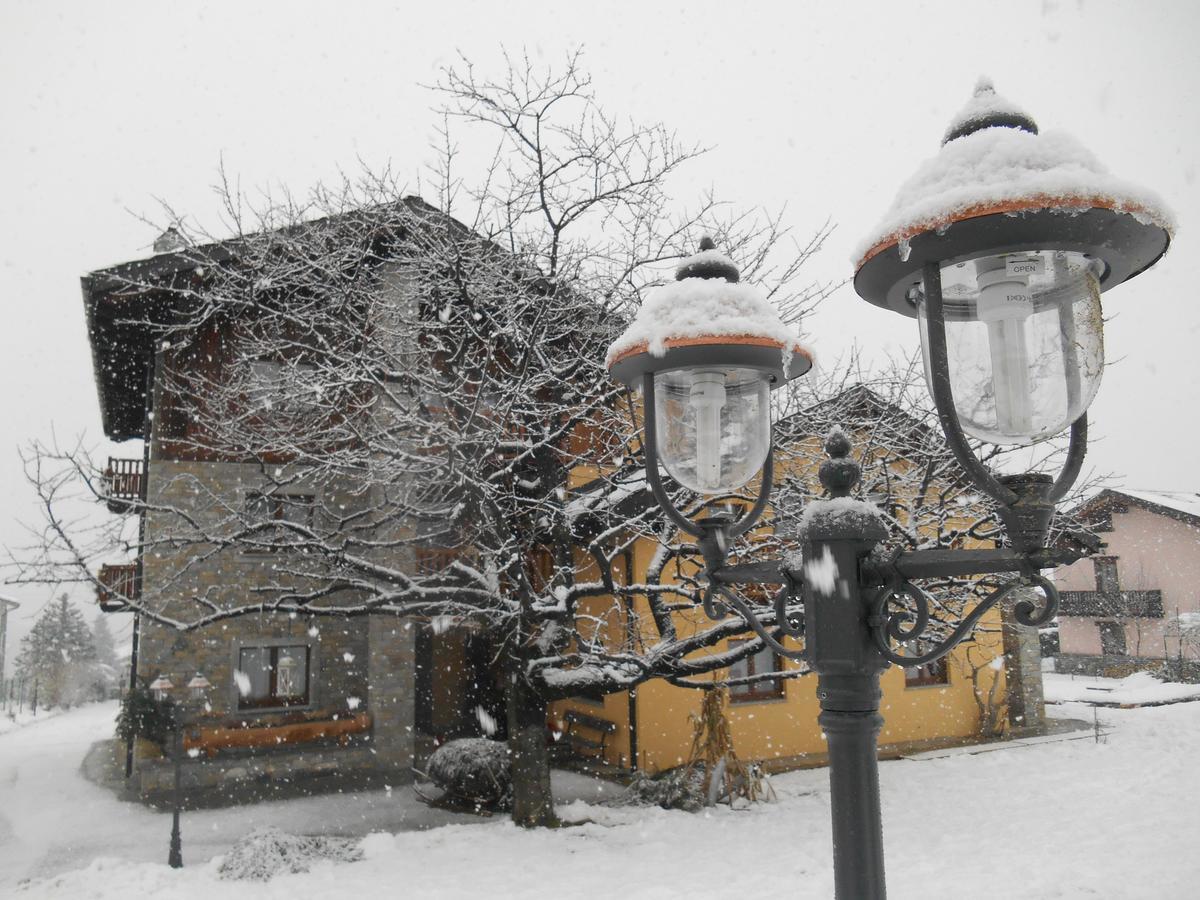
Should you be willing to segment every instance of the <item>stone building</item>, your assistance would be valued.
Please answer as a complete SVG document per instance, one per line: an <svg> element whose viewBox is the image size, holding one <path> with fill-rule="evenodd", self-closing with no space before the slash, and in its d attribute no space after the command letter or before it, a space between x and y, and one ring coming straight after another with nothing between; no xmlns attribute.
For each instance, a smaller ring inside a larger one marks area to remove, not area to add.
<svg viewBox="0 0 1200 900"><path fill-rule="evenodd" d="M329 509L352 510L365 494L348 480L294 481L283 488L263 471L266 458L249 459L206 451L191 437L194 424L177 410L165 372L184 364L152 324L168 313L170 287L193 276L198 262L171 232L156 242L154 256L89 273L82 283L104 434L114 442L140 442L140 456L109 459L103 492L113 513L135 513L140 546L150 549L132 560L104 565L98 573L100 608L121 613L153 596L153 605L136 613L129 685L152 688L185 707L184 781L188 786L237 789L309 782L397 782L408 778L415 760L442 738L481 733L476 707L491 709L503 733L492 677L474 631L454 624L434 630L428 622L379 613L353 616L281 614L267 610L224 617L193 631L172 627L200 613L255 605L257 592L278 580L279 567L304 567L298 556L250 547L207 548L193 543L172 549L171 523L181 509L201 527L219 528L231 510L250 517L311 523ZM147 797L167 788L174 774L169 760L151 743L137 740L128 746L126 772L131 793ZM220 378L225 333L201 335L201 356ZM418 198L403 200L420 216L438 215Z"/></svg>

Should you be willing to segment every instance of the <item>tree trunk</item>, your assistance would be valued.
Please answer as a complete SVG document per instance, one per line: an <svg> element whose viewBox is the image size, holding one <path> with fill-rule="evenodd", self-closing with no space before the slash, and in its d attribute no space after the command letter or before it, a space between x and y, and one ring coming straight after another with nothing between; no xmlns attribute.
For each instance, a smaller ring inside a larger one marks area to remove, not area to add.
<svg viewBox="0 0 1200 900"><path fill-rule="evenodd" d="M509 748L512 759L513 821L522 827L545 827L559 824L554 809L550 778L549 754L546 741L546 726L547 704L544 698L527 684L522 677L510 677L507 705L509 729Z"/></svg>

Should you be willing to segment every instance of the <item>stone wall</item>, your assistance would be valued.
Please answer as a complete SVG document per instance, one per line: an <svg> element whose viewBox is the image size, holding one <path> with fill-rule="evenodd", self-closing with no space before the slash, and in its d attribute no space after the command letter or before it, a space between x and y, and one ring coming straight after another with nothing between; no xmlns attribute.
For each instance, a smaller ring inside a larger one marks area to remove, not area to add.
<svg viewBox="0 0 1200 900"><path fill-rule="evenodd" d="M1055 658L1055 672L1066 674L1119 678L1141 671L1149 671L1161 674L1171 680L1200 684L1200 663L1186 659L1180 660L1173 658L1165 661L1160 657L1143 657L1124 655L1059 654Z"/></svg>
<svg viewBox="0 0 1200 900"><path fill-rule="evenodd" d="M1037 728L1045 722L1045 711L1041 667L1041 646L1037 629L1017 623L1013 617L1011 604L1006 604L1002 614L1002 629L1009 725L1014 729ZM1017 600L1024 599L1025 592L1017 591Z"/></svg>
<svg viewBox="0 0 1200 900"><path fill-rule="evenodd" d="M379 614L369 616L369 707L373 717L373 748L378 768L406 776L414 762L415 639L418 625L393 615Z"/></svg>
<svg viewBox="0 0 1200 900"><path fill-rule="evenodd" d="M211 684L204 704L189 699L188 720L213 725L250 723L268 725L301 716L320 719L369 712L373 720L372 734L356 737L352 747L310 745L228 753L185 763L185 782L212 788L240 779L270 779L331 770L407 771L412 763L413 627L395 616L311 616L254 611L186 632L143 616L137 675L146 682L166 674L176 686L175 699L186 697L184 686L199 671ZM175 550L168 541L175 528L188 528L164 508L184 509L206 527L218 530L244 511L249 493L263 488L263 471L256 465L154 459L149 467L148 494L153 509L147 520L147 540L151 549L144 559L143 598L156 610L183 623L192 621L207 610L234 608L261 603L261 589L278 581L280 567L303 568L303 558L194 545ZM271 709L242 709L236 676L242 647L300 645L309 647L309 691L306 705ZM142 744L134 757L141 795L162 791L172 769L152 747ZM331 506L350 495L324 486L296 486L292 492L312 494Z"/></svg>

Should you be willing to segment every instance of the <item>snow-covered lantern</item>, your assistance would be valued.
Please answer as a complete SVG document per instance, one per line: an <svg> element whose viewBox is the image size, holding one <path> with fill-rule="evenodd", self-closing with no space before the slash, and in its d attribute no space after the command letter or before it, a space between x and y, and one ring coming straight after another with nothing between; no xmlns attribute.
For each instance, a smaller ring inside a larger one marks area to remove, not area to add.
<svg viewBox="0 0 1200 900"><path fill-rule="evenodd" d="M1080 420L1098 389L1104 363L1100 293L1148 269L1166 252L1173 229L1171 217L1157 196L1110 175L1087 149L1066 133L1040 132L1031 117L996 94L990 82L981 78L972 98L947 129L939 154L925 162L901 188L889 212L856 252L855 289L864 299L918 320L927 380L951 440L956 424L973 437L999 444L1029 444L1057 434Z"/></svg>
<svg viewBox="0 0 1200 900"><path fill-rule="evenodd" d="M608 349L606 363L614 380L643 392L647 465L652 485L658 481L656 457L679 484L706 495L734 490L750 481L768 461L771 441L770 390L809 371L812 358L783 323L761 286L741 283L738 268L705 237L698 252L676 268L675 281L652 291L625 332Z"/></svg>
<svg viewBox="0 0 1200 900"><path fill-rule="evenodd" d="M206 693L212 686L211 684L202 673L198 672L189 680L187 685L191 698L196 701L202 701L206 699Z"/></svg>
<svg viewBox="0 0 1200 900"><path fill-rule="evenodd" d="M170 694L174 687L173 683L170 678L164 675L159 675L149 686L152 695L157 702L164 702L169 698Z"/></svg>

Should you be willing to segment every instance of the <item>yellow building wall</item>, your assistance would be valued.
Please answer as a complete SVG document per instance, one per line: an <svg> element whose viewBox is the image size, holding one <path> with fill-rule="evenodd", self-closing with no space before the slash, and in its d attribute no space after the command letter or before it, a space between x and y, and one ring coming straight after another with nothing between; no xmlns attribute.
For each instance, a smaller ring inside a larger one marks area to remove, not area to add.
<svg viewBox="0 0 1200 900"><path fill-rule="evenodd" d="M981 716L971 676L972 669L979 670L980 687L986 694L994 678L1004 674L985 665L1002 653L999 612L994 609L980 621L973 644L961 645L949 654L949 684L905 686L904 670L892 665L881 677L883 727L879 737L881 748L918 742L969 739L979 734ZM810 673L784 681L784 697L766 700L729 702L726 709L737 754L745 760L803 764L805 756L822 754L827 750L818 723L817 674ZM636 694L638 768L653 774L686 762L693 739L692 715L698 714L703 692L655 679L638 687ZM552 716L560 721L569 708L616 723L617 731L608 737L603 757L611 765L627 767L630 762L629 694L623 692L605 697L603 704L571 699L552 705ZM625 617L612 598L595 598L580 608L581 615L601 618L610 649L629 639ZM700 608L674 614L680 637L711 625ZM645 571L656 546L646 539L634 545L633 571L635 580ZM642 642L649 644L656 640L646 600L636 600L635 619L643 624ZM815 442L810 453L796 458L820 459ZM783 659L784 672L802 664ZM724 679L726 672L718 671L715 680ZM722 646L703 652L722 652ZM581 560L581 570L590 564Z"/></svg>
<svg viewBox="0 0 1200 900"><path fill-rule="evenodd" d="M980 714L969 672L963 663L964 648L953 650L948 666L949 684L906 686L903 669L892 666L881 677L883 726L879 738L881 747L945 739L969 739L979 733ZM785 681L783 698L729 703L726 708L736 751L741 759L801 763L804 757L827 751L818 723L817 675L810 673ZM692 716L699 713L702 691L675 686L660 679L642 684L636 691L638 768L653 774L686 762L693 740ZM608 738L604 759L611 764L627 768L630 759L629 744L628 693L606 695L603 705L571 699L554 705L559 716L570 708L617 723L618 730ZM996 635L986 656L991 659L1002 651ZM981 675L985 692L995 673L988 669ZM783 670L794 670L799 664L784 659ZM978 641L982 646L990 634Z"/></svg>

